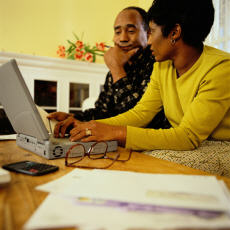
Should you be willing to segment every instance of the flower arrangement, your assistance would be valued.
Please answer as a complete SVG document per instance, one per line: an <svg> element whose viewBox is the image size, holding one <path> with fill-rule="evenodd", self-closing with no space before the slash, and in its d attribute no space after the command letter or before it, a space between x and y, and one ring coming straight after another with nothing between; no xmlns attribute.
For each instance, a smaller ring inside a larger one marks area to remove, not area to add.
<svg viewBox="0 0 230 230"><path fill-rule="evenodd" d="M91 47L89 44L83 43L83 41L75 34L74 33L75 41L71 42L73 41L67 40L67 41L69 45L68 47L61 45L58 46L57 55L60 57L74 60L78 60L90 62L95 62L96 60L96 56L104 56L106 44L102 42L98 43L96 43L96 45Z"/></svg>

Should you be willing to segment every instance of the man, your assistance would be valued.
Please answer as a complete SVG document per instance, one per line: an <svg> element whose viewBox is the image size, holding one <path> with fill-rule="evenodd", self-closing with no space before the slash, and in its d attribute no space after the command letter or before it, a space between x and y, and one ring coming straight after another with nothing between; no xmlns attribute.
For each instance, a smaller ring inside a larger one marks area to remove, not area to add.
<svg viewBox="0 0 230 230"><path fill-rule="evenodd" d="M104 86L100 94L98 99L95 103L95 108L86 110L75 115L59 112L52 113L48 115L48 119L55 119L59 121L56 126L54 132L55 136L58 137L60 132L63 138L67 128L73 125L75 119L82 121L86 121L111 117L127 111L135 106L142 96L150 79L153 68L154 58L150 50L147 46L148 26L147 13L142 9L138 7L128 7L121 11L116 18L114 25L114 35L113 39L114 43L114 47L112 47L105 53L104 58L106 64L110 70L107 75ZM154 121L152 127L158 128L159 124L161 124L164 117L163 111L160 113Z"/></svg>

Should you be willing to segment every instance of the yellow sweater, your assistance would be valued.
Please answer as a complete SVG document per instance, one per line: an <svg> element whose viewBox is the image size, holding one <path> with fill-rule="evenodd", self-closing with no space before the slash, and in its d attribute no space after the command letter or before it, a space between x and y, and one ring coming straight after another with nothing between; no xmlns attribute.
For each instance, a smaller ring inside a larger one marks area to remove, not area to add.
<svg viewBox="0 0 230 230"><path fill-rule="evenodd" d="M177 78L176 70L173 66L171 61L155 62L154 69L150 82L146 91L139 103L132 109L120 115L111 118L100 120L101 122L113 125L118 125L127 126L126 148L138 150L166 149L179 150L189 150L198 147L201 142L209 137L218 140L230 140L230 54L224 52L211 47L205 46L202 54L193 66L184 74ZM166 116L173 127L169 129L161 129L157 130L144 128L160 110L163 105Z"/></svg>

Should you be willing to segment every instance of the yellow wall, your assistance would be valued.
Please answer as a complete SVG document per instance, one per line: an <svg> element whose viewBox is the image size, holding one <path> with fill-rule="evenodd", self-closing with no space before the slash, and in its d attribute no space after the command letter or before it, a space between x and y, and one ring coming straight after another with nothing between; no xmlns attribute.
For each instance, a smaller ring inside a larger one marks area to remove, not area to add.
<svg viewBox="0 0 230 230"><path fill-rule="evenodd" d="M125 7L133 5L144 7L147 11L153 0L66 0L0 0L0 51L4 51L31 54L42 56L56 57L56 51L59 44L67 45L66 39L73 39L72 31L81 36L84 32L83 41L88 42L92 45L96 42L102 41L112 45L113 27L113 23L117 13Z"/></svg>
<svg viewBox="0 0 230 230"><path fill-rule="evenodd" d="M139 6L143 8L147 11L148 11L148 10L152 4L153 0L139 0Z"/></svg>

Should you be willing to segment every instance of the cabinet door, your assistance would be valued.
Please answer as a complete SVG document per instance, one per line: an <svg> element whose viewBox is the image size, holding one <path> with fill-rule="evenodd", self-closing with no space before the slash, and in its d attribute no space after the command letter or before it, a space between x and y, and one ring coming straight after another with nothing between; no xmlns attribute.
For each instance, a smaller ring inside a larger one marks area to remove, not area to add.
<svg viewBox="0 0 230 230"><path fill-rule="evenodd" d="M35 104L36 104L44 109L48 112L52 112L57 111L57 83L56 81L36 80L34 82L34 100Z"/></svg>
<svg viewBox="0 0 230 230"><path fill-rule="evenodd" d="M89 84L75 83L70 83L69 101L69 112L74 113L75 113L82 110L82 104L85 99L89 97Z"/></svg>

